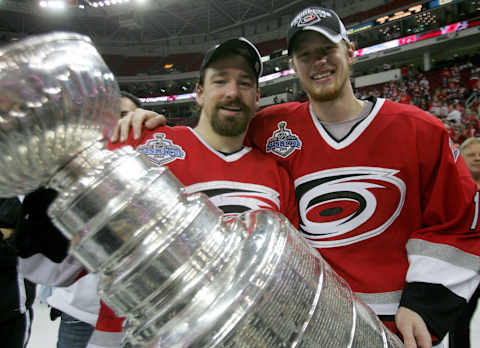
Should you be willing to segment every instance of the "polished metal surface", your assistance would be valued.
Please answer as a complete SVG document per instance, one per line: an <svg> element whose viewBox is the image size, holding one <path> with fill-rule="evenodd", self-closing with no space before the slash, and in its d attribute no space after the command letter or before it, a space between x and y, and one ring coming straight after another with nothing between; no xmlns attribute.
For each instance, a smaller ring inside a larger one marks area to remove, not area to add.
<svg viewBox="0 0 480 348"><path fill-rule="evenodd" d="M0 178L3 195L23 193L39 185L48 185L60 193L48 211L55 223L71 241L71 251L90 271L99 273L101 298L119 315L127 317L123 347L174 347L334 347L375 348L402 347L402 343L384 327L371 310L357 299L348 286L307 243L282 215L268 211L252 211L235 218L227 218L202 194L187 194L178 180L164 167L153 167L149 161L129 147L112 152L103 148L104 127L118 111L117 87L87 39L68 33L30 39L1 51L0 76L23 80L26 92L20 87L12 88L8 97L0 96L2 108L0 127L4 127L0 137L1 161ZM49 84L40 81L57 81L60 72L64 83L51 97L50 91L36 86ZM73 57L85 50L82 74L71 67ZM56 57L54 69L28 64L29 59L35 62L37 55L49 67L50 57ZM25 179L6 183L14 173ZM39 76L30 86L29 77ZM11 65L16 74L8 73Z"/></svg>
<svg viewBox="0 0 480 348"><path fill-rule="evenodd" d="M112 129L118 117L119 103L119 89L114 77L95 48L88 37L72 33L57 32L32 37L0 48L0 196L7 196L23 194L45 184L52 175L75 155L97 140L104 138L104 133Z"/></svg>

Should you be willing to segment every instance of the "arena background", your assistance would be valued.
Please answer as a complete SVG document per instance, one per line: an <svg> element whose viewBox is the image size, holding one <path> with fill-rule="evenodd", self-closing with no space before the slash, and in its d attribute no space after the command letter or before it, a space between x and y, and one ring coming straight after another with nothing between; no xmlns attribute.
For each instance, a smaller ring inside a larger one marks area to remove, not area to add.
<svg viewBox="0 0 480 348"><path fill-rule="evenodd" d="M288 65L285 36L292 15L307 6L314 4L333 8L342 18L357 49L352 78L357 96L364 97L371 95L385 97L402 102L415 104L442 119L458 145L469 136L480 136L480 0L433 0L426 1L392 0L327 0L319 1L285 0L84 0L0 0L0 44L6 44L30 35L60 30L78 32L90 37L115 75L122 89L139 96L145 107L165 114L172 123L194 126L197 117L193 110L194 102L193 90L203 54L212 45L228 38L244 36L257 44L265 62L265 70L261 80L262 95L261 106L296 100L305 100L306 96ZM55 346L57 322L50 322L45 304L37 303L32 339L28 348L47 348ZM472 324L473 347L480 347L480 319L478 309ZM463 117L460 121L448 117L453 109L461 111Z"/></svg>

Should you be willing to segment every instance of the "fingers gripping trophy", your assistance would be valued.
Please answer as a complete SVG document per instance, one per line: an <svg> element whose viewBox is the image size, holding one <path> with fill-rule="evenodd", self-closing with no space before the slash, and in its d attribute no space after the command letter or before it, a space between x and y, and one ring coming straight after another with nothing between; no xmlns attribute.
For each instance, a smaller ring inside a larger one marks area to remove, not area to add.
<svg viewBox="0 0 480 348"><path fill-rule="evenodd" d="M71 241L71 252L91 272L98 272L101 279L100 292L103 299L118 315L127 317L123 347L403 347L402 343L382 325L372 311L354 297L350 288L302 238L282 215L267 211L252 211L239 218L228 219L201 194L186 194L178 180L164 167L154 167L130 147L113 152L106 150L104 144L119 112L119 90L115 79L88 38L77 34L57 32L28 38L0 49L0 196L22 195L44 185L57 190L59 195L49 208L49 214L56 225Z"/></svg>

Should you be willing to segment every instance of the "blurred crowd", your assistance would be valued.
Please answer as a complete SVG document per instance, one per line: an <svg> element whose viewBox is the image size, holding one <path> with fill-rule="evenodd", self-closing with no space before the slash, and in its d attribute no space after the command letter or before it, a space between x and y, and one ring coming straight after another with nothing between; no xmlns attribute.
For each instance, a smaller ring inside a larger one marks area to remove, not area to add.
<svg viewBox="0 0 480 348"><path fill-rule="evenodd" d="M429 112L443 121L455 143L459 145L468 138L480 135L480 55L478 55L454 59L442 63L436 68L426 72L412 66L404 65L401 70L402 75L400 80L356 89L356 96L363 99L373 96L387 98L397 102L415 105Z"/></svg>

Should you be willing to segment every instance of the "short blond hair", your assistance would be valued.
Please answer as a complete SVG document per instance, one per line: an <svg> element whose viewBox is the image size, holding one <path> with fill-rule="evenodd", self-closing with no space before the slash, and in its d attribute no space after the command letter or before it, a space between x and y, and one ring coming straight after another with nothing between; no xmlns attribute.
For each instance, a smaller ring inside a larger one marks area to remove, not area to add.
<svg viewBox="0 0 480 348"><path fill-rule="evenodd" d="M470 146L474 144L480 143L480 137L471 137L467 139L460 145L460 149L461 153L462 153Z"/></svg>

